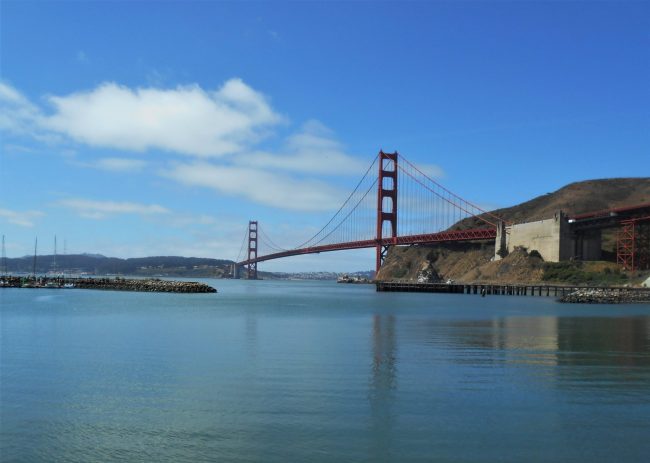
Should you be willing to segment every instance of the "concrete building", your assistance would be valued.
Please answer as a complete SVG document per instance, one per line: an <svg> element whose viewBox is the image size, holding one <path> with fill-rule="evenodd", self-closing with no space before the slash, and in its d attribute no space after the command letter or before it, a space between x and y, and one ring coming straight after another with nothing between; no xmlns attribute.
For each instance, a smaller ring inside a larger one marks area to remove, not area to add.
<svg viewBox="0 0 650 463"><path fill-rule="evenodd" d="M574 233L571 228L571 224L562 211L557 211L552 218L533 222L508 225L502 222L498 226L495 247L495 260L499 260L518 247L523 247L529 252L533 250L538 251L544 260L550 262L556 262L573 259L586 260L597 260L601 258L601 230L591 230L579 233Z"/></svg>

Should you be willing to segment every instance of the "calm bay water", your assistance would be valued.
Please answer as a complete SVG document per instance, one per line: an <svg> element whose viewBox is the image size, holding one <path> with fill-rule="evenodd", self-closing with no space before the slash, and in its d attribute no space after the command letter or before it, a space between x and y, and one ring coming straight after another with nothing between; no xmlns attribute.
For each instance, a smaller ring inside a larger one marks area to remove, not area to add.
<svg viewBox="0 0 650 463"><path fill-rule="evenodd" d="M0 289L0 460L32 462L149 461L180 462L222 461L235 462L347 461L532 462L536 461L645 462L650 454L650 305L606 306L560 305L551 298L375 293L372 286L335 284L327 282L211 281L221 292L215 295L180 295L68 290Z"/></svg>

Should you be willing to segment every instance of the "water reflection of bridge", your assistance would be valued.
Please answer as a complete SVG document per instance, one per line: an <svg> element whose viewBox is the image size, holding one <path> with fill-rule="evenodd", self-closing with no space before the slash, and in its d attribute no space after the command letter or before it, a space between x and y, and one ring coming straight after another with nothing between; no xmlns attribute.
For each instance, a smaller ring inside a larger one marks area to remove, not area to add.
<svg viewBox="0 0 650 463"><path fill-rule="evenodd" d="M391 454L394 419L393 409L394 395L397 388L395 322L395 317L391 315L374 315L372 333L372 354L371 373L369 381L369 397L371 420L371 432L374 442L372 448L374 453L370 458L374 461L388 460Z"/></svg>

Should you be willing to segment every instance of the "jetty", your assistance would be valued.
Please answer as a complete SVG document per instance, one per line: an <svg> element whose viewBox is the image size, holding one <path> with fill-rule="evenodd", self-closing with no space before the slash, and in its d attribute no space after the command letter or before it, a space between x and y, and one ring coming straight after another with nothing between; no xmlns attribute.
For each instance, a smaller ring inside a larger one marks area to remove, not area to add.
<svg viewBox="0 0 650 463"><path fill-rule="evenodd" d="M112 278L52 277L32 277L6 276L0 278L0 287L9 288L82 289L149 292L188 293L217 293L216 289L204 283L189 281L178 281L155 279L122 278L118 277Z"/></svg>
<svg viewBox="0 0 650 463"><path fill-rule="evenodd" d="M604 303L608 304L627 303L641 303L650 304L650 288L581 288L560 298L558 302L569 303Z"/></svg>

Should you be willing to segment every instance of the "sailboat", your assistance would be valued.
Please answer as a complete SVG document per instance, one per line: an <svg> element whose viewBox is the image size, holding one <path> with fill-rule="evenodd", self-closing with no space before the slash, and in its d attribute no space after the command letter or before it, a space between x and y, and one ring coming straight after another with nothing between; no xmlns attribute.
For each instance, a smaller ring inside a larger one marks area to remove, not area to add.
<svg viewBox="0 0 650 463"><path fill-rule="evenodd" d="M52 269L49 273L54 279L48 279L44 287L51 288L60 288L64 287L59 277L60 277L57 271L57 264L56 260L57 256L57 238L55 234L54 239L54 249L53 258Z"/></svg>
<svg viewBox="0 0 650 463"><path fill-rule="evenodd" d="M35 240L35 244L33 262L33 271L31 280L27 279L21 286L24 288L30 288L37 287L36 276L37 251L38 238L36 236Z"/></svg>

